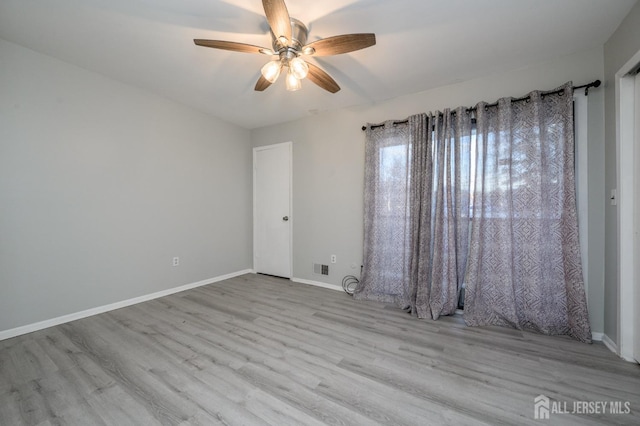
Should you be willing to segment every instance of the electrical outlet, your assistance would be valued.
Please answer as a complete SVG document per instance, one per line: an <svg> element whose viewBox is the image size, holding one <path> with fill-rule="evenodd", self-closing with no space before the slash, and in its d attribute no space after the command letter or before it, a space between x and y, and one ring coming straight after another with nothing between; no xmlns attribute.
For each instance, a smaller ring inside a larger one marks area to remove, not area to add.
<svg viewBox="0 0 640 426"><path fill-rule="evenodd" d="M177 267L175 266L179 266L179 257L173 257L172 266Z"/></svg>
<svg viewBox="0 0 640 426"><path fill-rule="evenodd" d="M337 261L337 256L334 254L330 256L330 260L332 264L335 264Z"/></svg>

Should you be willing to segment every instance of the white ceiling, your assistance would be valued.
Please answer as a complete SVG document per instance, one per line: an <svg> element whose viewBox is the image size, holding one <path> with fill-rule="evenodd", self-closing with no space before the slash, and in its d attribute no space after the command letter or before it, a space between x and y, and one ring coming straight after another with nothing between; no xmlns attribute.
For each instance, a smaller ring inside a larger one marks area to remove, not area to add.
<svg viewBox="0 0 640 426"><path fill-rule="evenodd" d="M345 33L375 32L378 45L357 52L311 60L330 73L343 89L336 94L328 93L306 80L299 92L286 92L283 79L262 93L253 91L261 66L269 60L267 56L218 50L194 46L193 38L229 40L270 47L271 41L261 2L257 0L0 0L0 38L156 93L247 128L254 128L288 121L329 110L372 103L554 58L603 45L632 7L635 0L286 0L290 15L306 23L310 30L309 41Z"/></svg>

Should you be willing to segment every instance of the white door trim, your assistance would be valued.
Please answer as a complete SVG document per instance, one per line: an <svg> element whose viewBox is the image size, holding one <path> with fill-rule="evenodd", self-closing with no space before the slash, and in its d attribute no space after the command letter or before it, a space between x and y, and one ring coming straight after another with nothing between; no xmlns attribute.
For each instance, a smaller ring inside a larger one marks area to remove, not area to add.
<svg viewBox="0 0 640 426"><path fill-rule="evenodd" d="M290 229L289 236L289 277L293 277L293 222L294 218L293 205L293 162L292 141L255 147L253 149L253 163L252 167L253 175L252 179L253 183L253 269L256 273L256 258L257 236L256 232L257 226L256 195L256 173L255 173L257 157L257 152L264 150L285 146L288 147L289 155L289 221L288 221Z"/></svg>
<svg viewBox="0 0 640 426"><path fill-rule="evenodd" d="M616 73L615 81L616 111L616 141L617 171L617 224L618 258L618 343L619 355L625 360L634 361L633 353L634 343L634 309L640 309L634 306L634 284L636 280L634 264L635 250L640 250L634 243L634 216L635 194L634 187L636 168L634 150L635 139L634 132L635 109L640 106L635 104L634 77L626 75L640 62L640 50Z"/></svg>

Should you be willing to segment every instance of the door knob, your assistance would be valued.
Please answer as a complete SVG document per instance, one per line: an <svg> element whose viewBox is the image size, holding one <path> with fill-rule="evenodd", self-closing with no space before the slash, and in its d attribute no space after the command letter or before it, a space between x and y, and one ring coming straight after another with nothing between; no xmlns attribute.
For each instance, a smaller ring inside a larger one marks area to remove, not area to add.
<svg viewBox="0 0 640 426"><path fill-rule="evenodd" d="M288 221L289 220L288 216L285 216L281 219L284 221Z"/></svg>

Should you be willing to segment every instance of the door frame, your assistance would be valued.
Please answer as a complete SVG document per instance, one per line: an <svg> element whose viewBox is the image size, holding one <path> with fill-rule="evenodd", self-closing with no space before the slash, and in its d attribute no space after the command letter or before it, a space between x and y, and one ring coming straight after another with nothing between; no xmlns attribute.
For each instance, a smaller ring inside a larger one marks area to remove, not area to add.
<svg viewBox="0 0 640 426"><path fill-rule="evenodd" d="M252 169L253 174L252 178L253 212L253 272L256 273L256 262L257 235L256 231L257 227L257 220L256 199L257 195L256 188L256 172L257 152L284 146L288 146L289 166L289 218L288 222L289 230L289 279L293 278L293 222L294 218L293 207L293 160L292 141L254 147L252 154L253 158Z"/></svg>
<svg viewBox="0 0 640 426"><path fill-rule="evenodd" d="M634 328L634 320L635 310L640 308L635 305L634 287L638 286L638 270L634 265L634 261L640 248L635 241L634 235L638 225L636 222L640 214L635 208L637 201L634 186L640 164L636 164L636 157L634 145L636 144L635 128L635 109L640 107L635 101L635 76L628 75L640 61L640 50L615 74L616 120L617 187L617 201L618 281L618 354L625 360L635 362L634 355L634 342L637 332Z"/></svg>

